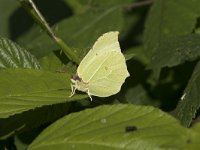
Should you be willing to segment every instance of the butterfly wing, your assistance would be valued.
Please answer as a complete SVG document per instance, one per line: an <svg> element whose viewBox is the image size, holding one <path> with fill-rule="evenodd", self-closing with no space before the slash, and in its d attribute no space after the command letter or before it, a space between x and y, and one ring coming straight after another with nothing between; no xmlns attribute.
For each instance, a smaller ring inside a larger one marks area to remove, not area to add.
<svg viewBox="0 0 200 150"><path fill-rule="evenodd" d="M91 76L95 71L94 67L98 69L101 64L100 62L102 61L101 59L99 63L97 59L97 57L98 57L104 53L107 53L113 51L121 52L118 40L118 36L119 32L115 31L117 32L109 32L104 34L100 37L98 39L95 43L92 48L88 53L83 59L80 64L77 71L78 75L82 78L83 81L88 82Z"/></svg>
<svg viewBox="0 0 200 150"><path fill-rule="evenodd" d="M84 58L81 62L78 68L77 73L78 75L82 80L85 85L86 82L87 86L88 87L83 90L89 90L87 94L103 97L109 96L115 94L120 91L120 89L125 80L129 75L128 71L127 70L125 59L122 53L121 52L120 46L118 40L118 32L109 32L104 34L96 41L93 47Z"/></svg>
<svg viewBox="0 0 200 150"><path fill-rule="evenodd" d="M91 95L102 97L106 97L117 93L120 91L121 87L125 80L129 75L128 71L127 70L125 59L122 53L118 51L110 51L112 52L107 52L100 55L96 58L96 61L101 61L101 64L98 69L97 68L95 73L94 71L90 78L88 85L89 93ZM92 70L88 70L89 72Z"/></svg>

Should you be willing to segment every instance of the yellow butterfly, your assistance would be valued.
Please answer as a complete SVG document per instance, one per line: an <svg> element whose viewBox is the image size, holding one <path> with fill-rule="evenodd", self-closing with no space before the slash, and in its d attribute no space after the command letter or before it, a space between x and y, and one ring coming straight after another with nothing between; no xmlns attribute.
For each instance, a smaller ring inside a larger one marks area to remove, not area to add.
<svg viewBox="0 0 200 150"><path fill-rule="evenodd" d="M71 88L72 86L72 91L71 96L73 96L74 95L76 90L83 91L81 92L86 92L92 101L92 95L100 97L107 97L115 94L119 92L123 83L125 82L125 80L129 75L126 64L124 55L122 54L118 40L118 36L119 32L115 31L116 32L109 32L104 34L100 37L97 40L90 51L88 53L83 59L78 67L76 75L73 76L71 80L72 81Z"/></svg>

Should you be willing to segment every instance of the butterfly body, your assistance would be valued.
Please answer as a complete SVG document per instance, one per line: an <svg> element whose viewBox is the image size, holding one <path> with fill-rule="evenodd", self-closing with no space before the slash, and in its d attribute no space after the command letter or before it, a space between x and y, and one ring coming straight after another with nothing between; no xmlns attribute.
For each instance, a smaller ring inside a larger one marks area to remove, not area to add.
<svg viewBox="0 0 200 150"><path fill-rule="evenodd" d="M72 84L73 82L73 87L78 90L83 92L87 92L88 88L88 83L84 82L77 74L73 76L71 80Z"/></svg>

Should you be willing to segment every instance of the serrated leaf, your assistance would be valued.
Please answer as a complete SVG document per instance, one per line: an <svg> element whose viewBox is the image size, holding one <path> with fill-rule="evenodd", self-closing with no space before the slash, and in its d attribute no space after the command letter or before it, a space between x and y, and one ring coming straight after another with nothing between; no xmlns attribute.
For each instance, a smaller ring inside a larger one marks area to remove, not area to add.
<svg viewBox="0 0 200 150"><path fill-rule="evenodd" d="M200 39L200 35L192 34L190 35L181 36L173 38L169 38L162 42L155 51L155 53L151 60L151 61L148 67L149 69L153 69L156 74L159 75L161 68L166 67L173 67L183 63L187 61L194 61L194 60L199 58L200 56L200 45L199 47Z"/></svg>
<svg viewBox="0 0 200 150"><path fill-rule="evenodd" d="M200 87L200 62L198 62L193 73L191 78L186 88L176 109L176 114L175 114L177 118L181 121L183 125L188 126L189 126L192 120L193 119L194 119L196 113L200 106L200 93L199 95Z"/></svg>
<svg viewBox="0 0 200 150"><path fill-rule="evenodd" d="M199 0L187 1L189 0L157 0L155 1L154 1L153 5L149 13L145 26L144 38L145 46L145 53L149 59L150 60L154 53L156 48L159 46L160 42L164 41L166 37L173 37L187 34L192 33L195 27L197 18L200 16L199 6L200 6ZM164 50L159 50L162 51Z"/></svg>
<svg viewBox="0 0 200 150"><path fill-rule="evenodd" d="M180 126L177 120L157 109L152 107L141 106L127 105L114 105L110 106L102 106L91 109L86 110L76 113L71 114L59 120L43 131L33 142L28 149L31 150L51 150L55 149L64 150L69 149L80 150L88 149L103 150L136 149L140 150L146 149L150 150L159 149L173 149L177 148L180 143L185 141L186 129Z"/></svg>
<svg viewBox="0 0 200 150"><path fill-rule="evenodd" d="M36 58L31 54L23 48L22 48L17 44L8 39L0 37L0 68L30 68L39 69L40 67L40 66Z"/></svg>
<svg viewBox="0 0 200 150"><path fill-rule="evenodd" d="M6 118L12 115L19 113L45 105L57 104L58 103L81 99L87 97L82 95L76 95L69 99L70 91L71 91L70 84L70 78L68 74L55 74L48 72L38 70L26 69L7 69L5 70L0 70L0 107L0 118Z"/></svg>

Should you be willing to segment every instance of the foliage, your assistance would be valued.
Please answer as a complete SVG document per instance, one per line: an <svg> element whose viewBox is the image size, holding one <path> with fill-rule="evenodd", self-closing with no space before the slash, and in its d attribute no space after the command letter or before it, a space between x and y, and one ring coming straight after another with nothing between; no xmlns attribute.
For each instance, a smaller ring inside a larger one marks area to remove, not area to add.
<svg viewBox="0 0 200 150"><path fill-rule="evenodd" d="M0 7L0 123L0 149L32 150L75 149L79 150L90 149L108 150L129 149L199 149L200 145L198 141L200 134L199 116L200 98L200 47L199 22L200 12L199 8L200 4L198 0L189 1L185 0L111 0L54 0L48 1L34 0L36 6L52 28L50 29L28 0L0 0ZM68 97L71 93L71 76L76 73L76 69L78 65L78 60L84 57L98 37L108 31L120 31L119 41L128 66L129 76L119 93L113 96L104 98L93 97L91 102L86 93L78 92L72 97Z"/></svg>

